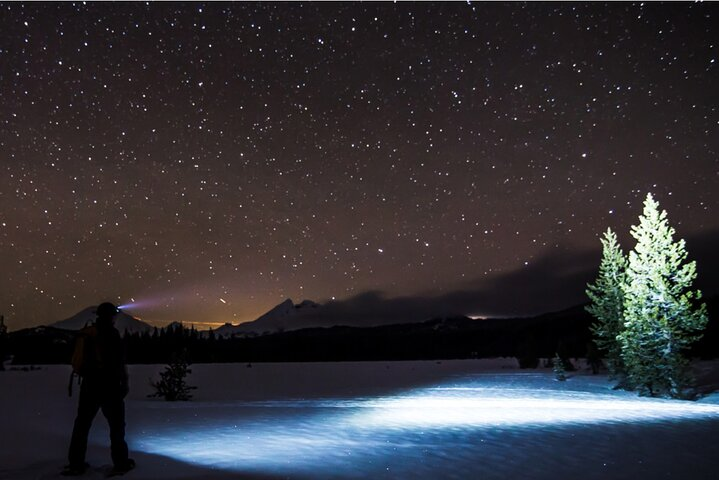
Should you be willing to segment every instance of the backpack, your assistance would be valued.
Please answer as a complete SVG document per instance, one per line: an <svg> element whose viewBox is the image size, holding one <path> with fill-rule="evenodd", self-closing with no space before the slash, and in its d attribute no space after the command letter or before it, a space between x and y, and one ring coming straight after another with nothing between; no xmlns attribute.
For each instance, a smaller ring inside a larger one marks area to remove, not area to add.
<svg viewBox="0 0 719 480"><path fill-rule="evenodd" d="M72 386L74 376L78 376L78 384L80 384L82 378L86 376L89 372L96 371L100 364L100 357L97 342L97 328L93 325L83 327L77 334L71 361L72 369L68 389L69 396L72 396Z"/></svg>

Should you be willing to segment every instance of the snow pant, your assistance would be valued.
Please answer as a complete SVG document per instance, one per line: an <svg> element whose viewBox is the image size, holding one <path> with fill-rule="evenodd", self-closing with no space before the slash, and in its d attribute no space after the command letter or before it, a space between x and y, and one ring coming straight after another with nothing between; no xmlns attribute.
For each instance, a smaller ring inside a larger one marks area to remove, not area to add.
<svg viewBox="0 0 719 480"><path fill-rule="evenodd" d="M123 396L114 392L110 394L102 389L92 385L86 385L87 381L82 383L80 390L78 410L73 429L68 457L70 465L84 465L89 433L93 420L100 409L108 422L110 431L111 451L111 457L114 465L122 465L128 461L128 448L125 438L125 409Z"/></svg>

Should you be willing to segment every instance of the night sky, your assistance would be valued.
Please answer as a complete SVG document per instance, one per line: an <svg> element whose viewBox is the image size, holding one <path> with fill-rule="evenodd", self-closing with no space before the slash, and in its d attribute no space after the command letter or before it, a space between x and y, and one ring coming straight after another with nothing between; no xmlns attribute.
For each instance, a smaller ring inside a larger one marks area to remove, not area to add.
<svg viewBox="0 0 719 480"><path fill-rule="evenodd" d="M132 313L157 326L175 320L198 324L250 321L284 299L397 305L408 304L480 316L530 314L581 304L586 281L593 278L600 259L599 235L609 226L619 233L625 251L634 246L628 228L637 221L645 194L652 192L699 264L700 283L710 294L718 288L715 247L719 238L719 87L719 8L717 4L513 4L421 3L55 4L0 4L0 309L11 329L55 322L103 300L139 303Z"/></svg>

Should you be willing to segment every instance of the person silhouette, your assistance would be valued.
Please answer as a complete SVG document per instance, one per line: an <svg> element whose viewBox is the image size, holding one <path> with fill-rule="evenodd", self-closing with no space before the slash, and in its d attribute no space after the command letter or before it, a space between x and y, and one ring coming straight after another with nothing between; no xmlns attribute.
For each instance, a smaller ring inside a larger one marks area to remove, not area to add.
<svg viewBox="0 0 719 480"><path fill-rule="evenodd" d="M125 408L124 399L129 391L129 382L122 339L114 324L114 318L119 310L114 304L107 302L99 305L96 310L97 318L95 325L90 334L85 336L83 348L84 359L77 414L73 427L68 456L69 464L63 468L62 474L66 476L83 475L89 466L85 459L90 428L98 410L102 411L109 424L113 473L124 473L135 467L135 461L128 456L128 448L125 438Z"/></svg>

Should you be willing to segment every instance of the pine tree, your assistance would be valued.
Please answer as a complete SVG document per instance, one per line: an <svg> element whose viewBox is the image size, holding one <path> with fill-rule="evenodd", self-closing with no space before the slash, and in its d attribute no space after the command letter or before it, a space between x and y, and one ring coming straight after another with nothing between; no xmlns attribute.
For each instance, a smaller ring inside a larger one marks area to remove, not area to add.
<svg viewBox="0 0 719 480"><path fill-rule="evenodd" d="M589 341L587 345L586 354L587 365L591 368L592 374L598 374L600 370L603 366L603 363L596 345L593 341Z"/></svg>
<svg viewBox="0 0 719 480"><path fill-rule="evenodd" d="M556 353L552 361L553 365L553 371L555 375L555 379L559 381L566 381L566 371L564 363L564 360L560 357L559 353Z"/></svg>
<svg viewBox="0 0 719 480"><path fill-rule="evenodd" d="M621 346L616 337L624 330L624 294L623 287L626 281L626 271L627 261L618 243L616 235L609 227L601 240L603 251L598 276L593 284L588 284L586 293L591 302L585 309L597 320L591 327L594 337L594 341L598 348L604 352L608 361L608 367L611 374L615 377L623 377L625 369L623 364Z"/></svg>
<svg viewBox="0 0 719 480"><path fill-rule="evenodd" d="M658 203L648 193L639 225L633 226L631 232L637 243L635 249L629 253L626 281L624 285L624 329L619 336L623 359L629 384L643 393L654 395L684 396L691 380L688 370L688 362L682 354L691 343L699 339L707 321L706 304L699 304L701 292L690 288L696 277L696 265L694 261L686 262L687 256L684 240L673 241L675 230L669 226L666 211L660 211Z"/></svg>
<svg viewBox="0 0 719 480"><path fill-rule="evenodd" d="M187 385L185 381L186 376L191 372L189 365L184 355L174 355L170 363L166 366L165 371L160 373L160 380L156 382L150 382L151 386L155 389L155 393L148 395L148 397L162 397L169 401L183 401L189 400L193 397L189 392L197 387Z"/></svg>

